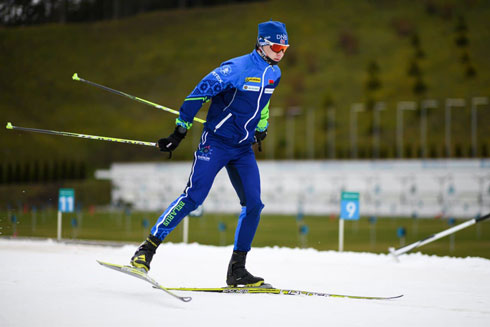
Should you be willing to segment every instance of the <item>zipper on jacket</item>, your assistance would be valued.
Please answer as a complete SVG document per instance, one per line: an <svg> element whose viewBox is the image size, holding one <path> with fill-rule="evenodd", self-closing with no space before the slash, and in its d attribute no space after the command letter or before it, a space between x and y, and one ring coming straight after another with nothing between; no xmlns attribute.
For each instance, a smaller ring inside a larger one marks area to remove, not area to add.
<svg viewBox="0 0 490 327"><path fill-rule="evenodd" d="M273 66L271 65L270 65L266 67L262 75L262 79L261 88L258 98L257 103L257 107L255 112L253 116L245 123L244 128L246 132L246 136L241 140L237 143L241 143L244 141L249 137L249 133L247 129L247 127L251 120L255 118L259 110L260 106L260 102L262 95L264 92L264 81L267 69L272 68L273 70Z"/></svg>
<svg viewBox="0 0 490 327"><path fill-rule="evenodd" d="M215 127L214 132L215 132L229 119L232 115L231 111L227 116L220 121Z"/></svg>

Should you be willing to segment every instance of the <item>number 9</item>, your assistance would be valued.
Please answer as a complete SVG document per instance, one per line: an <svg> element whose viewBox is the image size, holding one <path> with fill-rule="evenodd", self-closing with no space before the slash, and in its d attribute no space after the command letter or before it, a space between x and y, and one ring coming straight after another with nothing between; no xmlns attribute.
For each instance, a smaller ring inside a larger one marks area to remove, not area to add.
<svg viewBox="0 0 490 327"><path fill-rule="evenodd" d="M349 215L349 219L350 217L351 219L356 211L357 207L355 203L353 202L348 202L346 206L346 209Z"/></svg>

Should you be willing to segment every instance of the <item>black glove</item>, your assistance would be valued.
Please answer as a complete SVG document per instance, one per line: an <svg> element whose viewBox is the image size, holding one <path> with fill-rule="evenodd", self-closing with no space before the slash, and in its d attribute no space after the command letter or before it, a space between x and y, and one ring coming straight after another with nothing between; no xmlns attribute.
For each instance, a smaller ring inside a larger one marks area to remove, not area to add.
<svg viewBox="0 0 490 327"><path fill-rule="evenodd" d="M266 138L267 134L267 129L263 131L258 131L256 130L254 135L255 139L255 142L253 143L258 143L258 149L260 153L262 150L261 146L261 142Z"/></svg>
<svg viewBox="0 0 490 327"><path fill-rule="evenodd" d="M167 152L169 152L169 157L170 159L172 155L172 151L174 151L180 143L185 137L187 132L187 129L179 125L180 126L177 126L172 134L166 138L162 138L158 140L158 146L160 149L160 151Z"/></svg>

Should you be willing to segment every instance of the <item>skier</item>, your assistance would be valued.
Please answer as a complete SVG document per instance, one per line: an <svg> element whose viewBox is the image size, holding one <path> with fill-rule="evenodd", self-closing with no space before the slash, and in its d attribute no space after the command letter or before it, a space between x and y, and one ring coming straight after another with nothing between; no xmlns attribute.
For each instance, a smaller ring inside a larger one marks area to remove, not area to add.
<svg viewBox="0 0 490 327"><path fill-rule="evenodd" d="M254 276L245 269L246 258L260 220L260 214L264 206L260 197L260 176L252 145L257 142L259 147L267 134L270 98L281 78L281 72L278 65L288 47L288 37L285 24L273 20L258 24L258 34L255 50L248 54L226 61L203 78L190 95L186 97L180 110L175 129L171 135L157 141L160 150L171 154L185 137L187 132L192 126L193 118L205 102L212 100L209 110L199 146L195 153L190 175L187 185L182 194L172 202L159 218L147 238L136 251L130 262L133 267L149 271L152 258L158 246L180 221L204 201L218 172L225 166L231 182L239 198L242 208L235 234L234 248L228 268L226 281L228 286L261 286L264 282L263 278Z"/></svg>

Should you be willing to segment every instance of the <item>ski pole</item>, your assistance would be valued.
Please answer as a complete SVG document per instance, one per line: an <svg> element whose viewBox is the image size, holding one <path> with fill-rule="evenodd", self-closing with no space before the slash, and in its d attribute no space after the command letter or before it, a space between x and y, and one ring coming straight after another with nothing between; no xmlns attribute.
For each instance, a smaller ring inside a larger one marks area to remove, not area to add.
<svg viewBox="0 0 490 327"><path fill-rule="evenodd" d="M490 213L483 216L477 218L471 219L465 222L453 227L438 233L432 235L426 238L416 242L395 250L392 246L389 249L390 254L398 261L398 256L408 252L414 249L434 241L468 227L475 224L487 219L490 218Z"/></svg>
<svg viewBox="0 0 490 327"><path fill-rule="evenodd" d="M16 130L46 134L62 136L66 136L75 137L94 140L130 144L137 145L141 145L155 147L158 145L153 142L142 141L125 139L109 137L92 135L68 132L49 130L30 128L15 126L10 122L8 122L6 128L12 130Z"/></svg>
<svg viewBox="0 0 490 327"><path fill-rule="evenodd" d="M179 115L179 111L160 105L138 97L113 89L103 85L98 84L94 82L79 77L77 73L74 73L72 77L73 80L83 82L90 85L97 87L118 95L130 98L131 99L151 106L155 108L169 112L174 114ZM194 121L201 123L205 123L206 121L200 118L194 117Z"/></svg>

